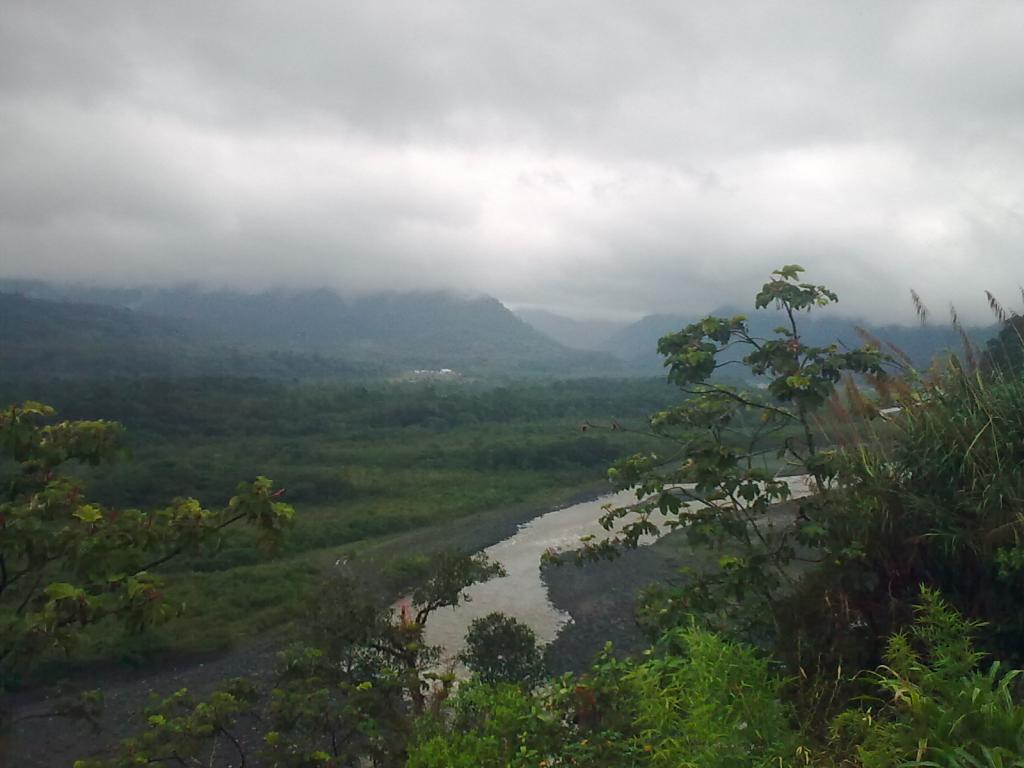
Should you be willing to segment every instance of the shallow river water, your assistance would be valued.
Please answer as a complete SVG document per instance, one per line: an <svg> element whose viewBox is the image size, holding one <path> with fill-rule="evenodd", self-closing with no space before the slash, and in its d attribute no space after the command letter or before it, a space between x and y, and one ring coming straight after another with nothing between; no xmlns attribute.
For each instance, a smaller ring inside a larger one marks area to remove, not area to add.
<svg viewBox="0 0 1024 768"><path fill-rule="evenodd" d="M498 611L515 618L531 627L541 643L550 643L573 617L552 604L541 576L540 563L542 555L548 550L566 551L578 548L580 537L592 534L599 538L609 535L598 523L604 505L626 506L637 501L633 491L623 491L554 510L521 525L514 535L484 550L488 557L504 566L508 575L483 583L474 585L466 591L471 599L454 608L441 609L432 614L427 624L426 638L427 644L442 647L444 656L441 663L454 659L464 646L464 638L471 622L494 611ZM807 495L808 489L806 476L787 478L794 498ZM649 535L641 540L642 545L652 544L657 538ZM398 603L395 608L400 608L405 600Z"/></svg>

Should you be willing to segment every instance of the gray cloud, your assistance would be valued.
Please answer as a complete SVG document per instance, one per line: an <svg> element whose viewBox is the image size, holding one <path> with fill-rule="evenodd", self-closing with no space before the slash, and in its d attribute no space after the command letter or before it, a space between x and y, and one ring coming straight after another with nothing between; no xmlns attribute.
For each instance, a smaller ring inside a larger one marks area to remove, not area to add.
<svg viewBox="0 0 1024 768"><path fill-rule="evenodd" d="M121 283L193 281L249 287L330 285L346 291L446 286L583 315L698 310L745 300L769 268L795 260L840 291L845 311L906 319L910 286L938 307L955 300L964 316L984 319L983 289L1015 296L1024 234L1024 47L1024 5L1017 3L643 3L204 3L8 3L0 21L0 273Z"/></svg>

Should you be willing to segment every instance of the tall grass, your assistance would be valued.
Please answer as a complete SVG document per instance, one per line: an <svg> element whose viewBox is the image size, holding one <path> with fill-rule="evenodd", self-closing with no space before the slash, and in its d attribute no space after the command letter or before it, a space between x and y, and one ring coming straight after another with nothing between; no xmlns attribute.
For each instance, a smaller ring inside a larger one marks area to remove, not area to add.
<svg viewBox="0 0 1024 768"><path fill-rule="evenodd" d="M1019 667L1024 659L1024 376L1012 366L995 363L992 344L983 352L966 348L963 357L950 356L922 372L906 367L892 375L867 382L849 380L822 416L822 427L835 449L835 474L829 490L804 504L803 514L820 534L811 543L816 563L800 581L795 595L784 605L778 651L806 681L804 708L825 719L860 689L850 682L849 671L876 666L885 652L883 639L913 622L913 604L922 586L940 591L967 619L981 621L980 640L994 655ZM875 395L869 395L865 384L874 385Z"/></svg>

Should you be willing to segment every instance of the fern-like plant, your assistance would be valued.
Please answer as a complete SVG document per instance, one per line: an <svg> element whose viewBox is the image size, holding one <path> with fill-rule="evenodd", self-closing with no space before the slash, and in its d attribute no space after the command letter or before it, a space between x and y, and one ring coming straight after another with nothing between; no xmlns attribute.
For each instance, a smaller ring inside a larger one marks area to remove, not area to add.
<svg viewBox="0 0 1024 768"><path fill-rule="evenodd" d="M860 742L855 752L864 768L888 768L892 766L927 766L959 767L1020 765L1024 755L1024 709L1016 694L1017 680L1022 670L1006 670L996 661L983 670L980 663L985 656L974 648L972 637L980 623L962 618L935 590L923 588L916 610L916 621L908 631L894 634L889 641L884 664L872 676L880 693L869 709L846 712L837 719L834 730L837 742L852 736Z"/></svg>

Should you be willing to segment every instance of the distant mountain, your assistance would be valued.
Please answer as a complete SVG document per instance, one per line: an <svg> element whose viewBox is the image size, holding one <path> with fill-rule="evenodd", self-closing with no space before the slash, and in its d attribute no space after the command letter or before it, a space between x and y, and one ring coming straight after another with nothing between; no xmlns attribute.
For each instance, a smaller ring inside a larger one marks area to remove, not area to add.
<svg viewBox="0 0 1024 768"><path fill-rule="evenodd" d="M859 346L864 342L857 330L862 329L883 343L886 352L893 353L890 344L907 355L917 367L926 367L935 356L946 352L962 350L962 341L955 329L947 326L918 326L878 325L846 318L823 316L819 314L801 315L797 320L804 340L811 345L824 345L836 342L849 347ZM663 336L698 320L696 315L661 315L648 315L610 337L600 348L625 362L632 371L652 373L663 368L663 358L657 354L657 342ZM774 310L742 311L731 308L722 308L710 314L728 317L739 314L746 316L753 336L772 336L774 328L786 323L785 315ZM981 346L999 330L997 326L969 328L968 334L974 344Z"/></svg>
<svg viewBox="0 0 1024 768"><path fill-rule="evenodd" d="M569 351L520 320L498 300L490 297L464 298L445 293L395 293L362 297L351 301L351 327L357 343L410 355L439 365L450 359L470 359L500 367L502 359L552 361ZM569 353L570 359L577 361L586 359L577 353Z"/></svg>
<svg viewBox="0 0 1024 768"><path fill-rule="evenodd" d="M176 322L175 329L191 329L194 339L250 353L272 351L297 355L313 353L367 367L396 371L406 368L453 368L469 372L506 372L563 375L610 373L621 371L621 363L605 353L570 350L535 330L492 297L466 298L443 292L388 293L345 300L328 290L286 292L275 291L253 294L229 291L205 291L194 287L114 289L8 281L0 289L13 289L28 297L77 306L80 313L85 301L134 314L120 316L124 322L139 322L142 317ZM110 338L119 337L114 322L106 327ZM141 353L147 344L141 343L137 347ZM154 339L151 347L163 343Z"/></svg>
<svg viewBox="0 0 1024 768"><path fill-rule="evenodd" d="M204 329L221 342L250 347L330 350L340 348L347 340L348 311L343 301L333 292L323 290L294 293L272 292L252 294L222 290L206 291L193 287L155 288L110 288L25 281L0 281L0 290L14 291L30 297L124 308L154 316L184 320Z"/></svg>
<svg viewBox="0 0 1024 768"><path fill-rule="evenodd" d="M31 298L18 294L0 293L0 379L95 378L150 376L170 377L193 376L323 377L367 376L381 372L375 367L334 357L278 351L242 350L225 343L206 327L183 319L161 317L124 308L77 302Z"/></svg>
<svg viewBox="0 0 1024 768"><path fill-rule="evenodd" d="M450 368L466 373L589 375L657 374L664 367L655 347L659 338L698 319L694 314L649 315L623 328L617 323L575 321L550 312L524 311L518 317L494 297L465 297L443 292L390 293L344 299L330 290L270 291L256 294L191 287L155 288L103 288L18 281L0 281L0 335L0 375L241 375L310 377L390 374L405 370ZM818 313L800 317L803 335L809 343L859 345L858 326L903 351L921 368L935 355L962 347L958 334L949 327L878 326ZM745 314L755 335L766 336L786 318L772 310L741 312L723 307L715 315ZM970 329L972 340L979 345L996 333L996 327ZM600 342L600 332L614 331Z"/></svg>
<svg viewBox="0 0 1024 768"><path fill-rule="evenodd" d="M185 322L133 312L122 308L81 303L39 300L16 294L0 294L0 328L5 346L15 344L32 344L49 345L60 339L86 345L101 341L122 345L135 345L172 346L197 342L200 337L200 329Z"/></svg>
<svg viewBox="0 0 1024 768"><path fill-rule="evenodd" d="M586 350L599 350L606 340L629 325L629 322L605 320L578 320L540 309L519 309L515 314L534 328L559 343L570 348Z"/></svg>
<svg viewBox="0 0 1024 768"><path fill-rule="evenodd" d="M618 331L606 339L601 345L601 349L630 364L631 367L652 368L661 368L661 358L657 354L657 343L660 338L670 332L679 329L696 320L698 316L659 314L648 315Z"/></svg>

